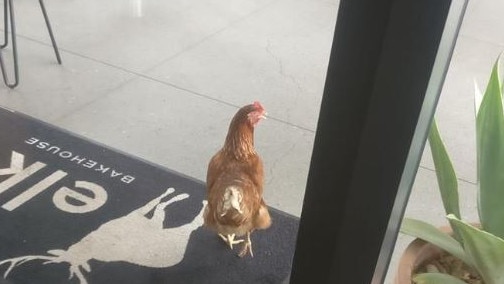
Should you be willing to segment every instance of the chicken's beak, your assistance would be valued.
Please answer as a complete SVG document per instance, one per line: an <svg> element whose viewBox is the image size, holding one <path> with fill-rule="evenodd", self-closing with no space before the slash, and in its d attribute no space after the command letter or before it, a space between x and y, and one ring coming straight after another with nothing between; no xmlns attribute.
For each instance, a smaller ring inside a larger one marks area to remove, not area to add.
<svg viewBox="0 0 504 284"><path fill-rule="evenodd" d="M259 117L262 119L267 119L267 114L268 116L267 112L265 112Z"/></svg>

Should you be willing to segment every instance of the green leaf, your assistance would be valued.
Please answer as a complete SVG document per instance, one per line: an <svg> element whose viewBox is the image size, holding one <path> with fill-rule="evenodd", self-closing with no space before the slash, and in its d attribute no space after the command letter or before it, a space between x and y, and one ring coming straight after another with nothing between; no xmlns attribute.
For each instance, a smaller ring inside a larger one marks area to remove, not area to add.
<svg viewBox="0 0 504 284"><path fill-rule="evenodd" d="M408 218L404 218L401 227L400 231L405 234L415 237L419 238L436 246L444 250L454 256L458 258L468 265L473 266L472 262L466 255L460 243L448 234L441 231L437 228L425 222L418 220Z"/></svg>
<svg viewBox="0 0 504 284"><path fill-rule="evenodd" d="M435 120L433 120L428 138L434 163L439 187L442 200L446 213L446 215L453 214L459 218L460 218L459 200L457 178L454 169L439 133Z"/></svg>
<svg viewBox="0 0 504 284"><path fill-rule="evenodd" d="M467 284L467 283L453 276L445 274L439 273L421 273L423 274L418 274L414 276L412 280L417 284Z"/></svg>
<svg viewBox="0 0 504 284"><path fill-rule="evenodd" d="M504 119L502 99L502 90L499 78L498 69L499 61L498 59L493 68L490 79L478 112L476 120L477 154L477 174L479 183L478 198L478 206L481 222L483 229L501 238L504 238L504 206L501 205L504 198Z"/></svg>
<svg viewBox="0 0 504 284"><path fill-rule="evenodd" d="M453 227L457 227L463 241L463 244L466 255L472 259L474 266L478 271L486 284L500 284L504 283L504 240L489 233L474 227L458 219L453 214L447 216Z"/></svg>

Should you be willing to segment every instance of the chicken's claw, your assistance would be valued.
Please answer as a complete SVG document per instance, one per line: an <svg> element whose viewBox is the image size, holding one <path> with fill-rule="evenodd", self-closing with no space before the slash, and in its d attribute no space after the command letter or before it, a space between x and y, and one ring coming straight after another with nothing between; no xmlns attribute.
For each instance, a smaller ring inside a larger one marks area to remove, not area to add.
<svg viewBox="0 0 504 284"><path fill-rule="evenodd" d="M250 232L248 232L247 235L247 239L244 244L242 248L242 249L238 255L240 257L244 257L247 253L248 251L253 258L252 245L250 237Z"/></svg>
<svg viewBox="0 0 504 284"><path fill-rule="evenodd" d="M235 240L235 234L230 234L225 236L221 234L218 235L229 245L229 246L231 250L233 249L233 245L236 244L238 244L244 242L244 240Z"/></svg>

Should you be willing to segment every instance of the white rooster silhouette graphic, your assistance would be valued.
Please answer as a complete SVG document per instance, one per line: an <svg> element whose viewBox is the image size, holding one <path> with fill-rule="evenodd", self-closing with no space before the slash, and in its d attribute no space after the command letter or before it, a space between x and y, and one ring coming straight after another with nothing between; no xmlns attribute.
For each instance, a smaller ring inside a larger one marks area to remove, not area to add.
<svg viewBox="0 0 504 284"><path fill-rule="evenodd" d="M83 272L91 272L91 268L87 261L93 259L105 262L123 261L147 267L160 268L173 266L179 263L183 258L191 232L201 226L203 222L202 216L204 205L199 213L191 223L178 227L165 229L162 224L166 217L164 209L172 203L180 201L189 197L186 193L179 194L164 202L160 200L176 191L172 188L168 188L163 194L125 216L111 220L103 224L94 231L88 234L78 242L70 246L67 250L57 249L47 251L47 255L29 255L6 259L0 262L0 267L6 264L10 264L4 274L4 279L17 266L33 260L45 260L44 264L53 263L66 263L70 264L69 270L70 274L69 279L77 277L81 284L88 284ZM145 215L154 210L151 219ZM205 206L206 201L202 201Z"/></svg>

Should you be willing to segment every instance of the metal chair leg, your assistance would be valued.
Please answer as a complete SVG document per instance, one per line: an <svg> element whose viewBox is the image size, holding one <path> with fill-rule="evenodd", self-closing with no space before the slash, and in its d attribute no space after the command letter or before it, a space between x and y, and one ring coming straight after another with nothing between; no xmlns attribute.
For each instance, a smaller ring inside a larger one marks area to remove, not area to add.
<svg viewBox="0 0 504 284"><path fill-rule="evenodd" d="M17 51L16 32L14 10L13 4L13 0L4 0L4 43L0 45L0 67L2 74L3 79L5 84L10 88L15 88L19 83L19 77L18 56ZM10 82L7 73L4 60L3 59L2 50L8 45L9 39L8 35L9 31L9 25L11 32L12 49L13 55L14 77L14 82ZM62 65L62 61L59 52L52 30L47 14L43 0L39 0L40 5L53 47L58 63Z"/></svg>
<svg viewBox="0 0 504 284"><path fill-rule="evenodd" d="M14 83L9 82L8 78L7 73L1 51L0 52L0 69L1 69L4 82L9 88L14 88L18 85L19 81L18 60L16 34L15 20L14 13L13 0L4 0L4 9L8 9L9 13L11 33L12 46L13 54L14 76ZM5 42L2 48L3 48L7 45L8 41L7 30L8 32L9 22L5 19ZM4 12L4 16L7 16L7 12ZM4 18L7 19L7 17Z"/></svg>
<svg viewBox="0 0 504 284"><path fill-rule="evenodd" d="M7 0L4 0L4 43L0 45L0 49L1 49L5 48L8 44L8 15L7 11L8 5Z"/></svg>
<svg viewBox="0 0 504 284"><path fill-rule="evenodd" d="M50 37L52 44L56 57L57 60L59 64L62 64L62 62L57 45L54 37L47 13L44 5L43 0L39 0L40 5L46 24Z"/></svg>

